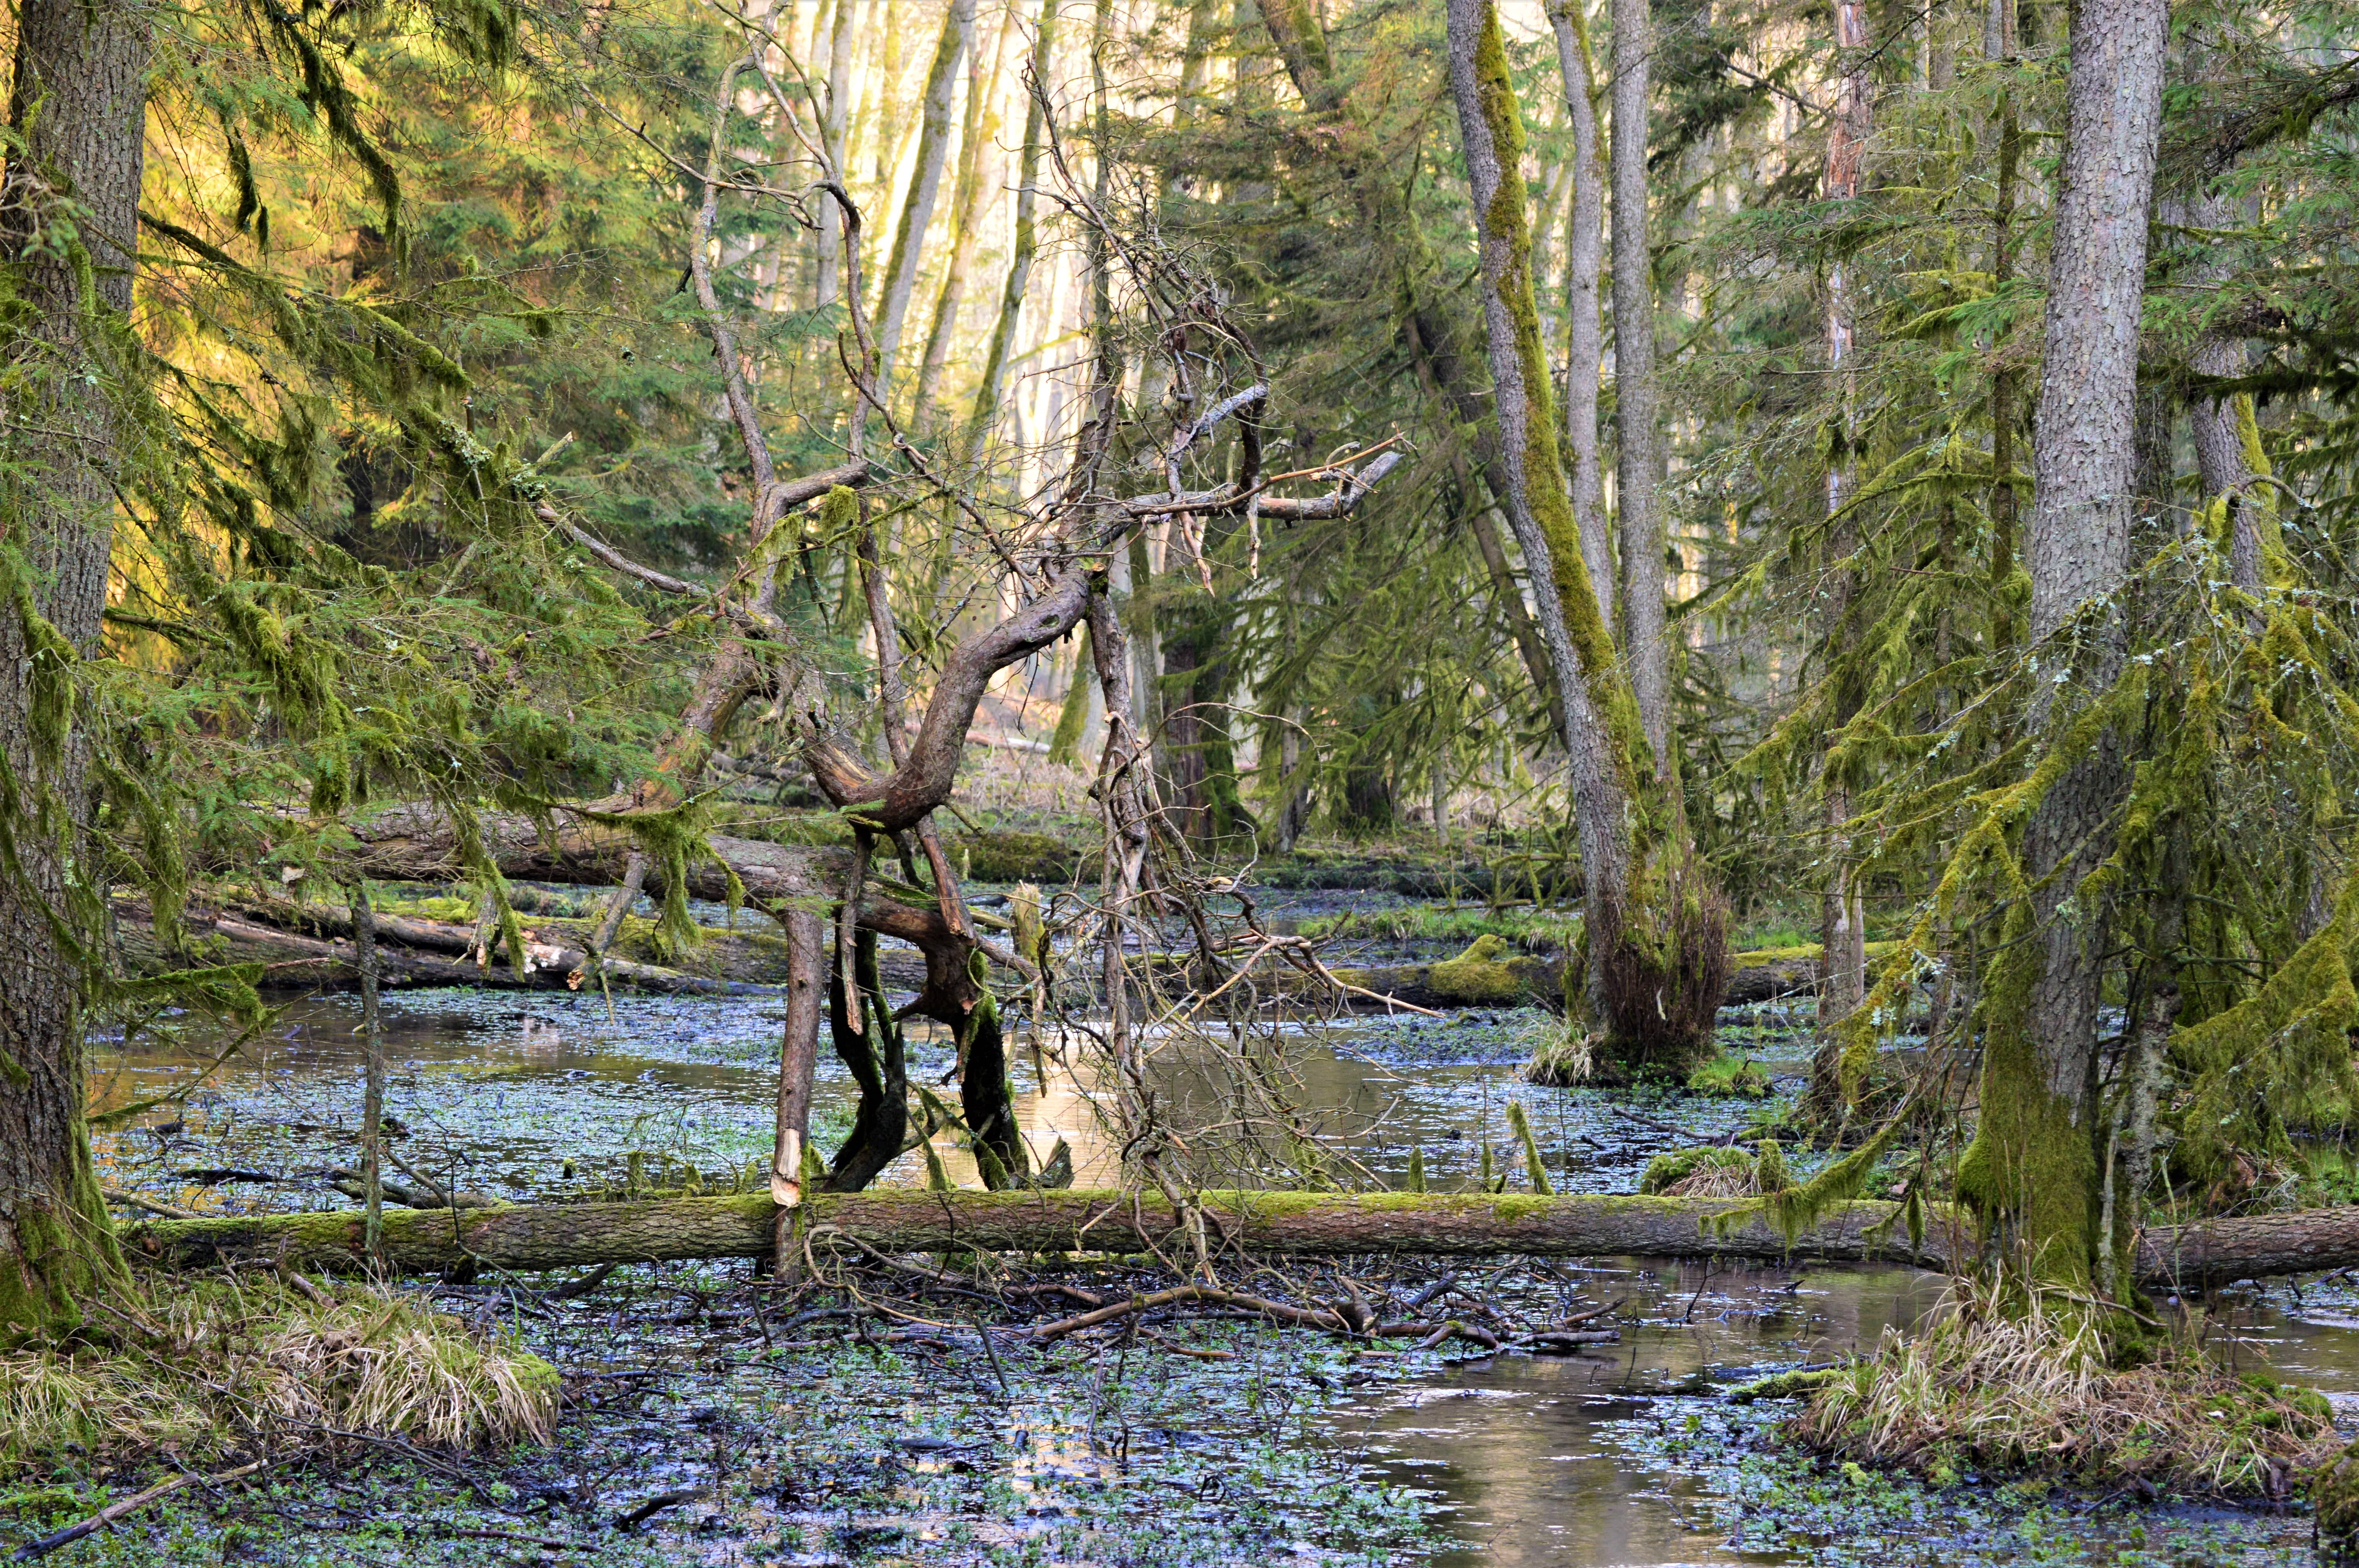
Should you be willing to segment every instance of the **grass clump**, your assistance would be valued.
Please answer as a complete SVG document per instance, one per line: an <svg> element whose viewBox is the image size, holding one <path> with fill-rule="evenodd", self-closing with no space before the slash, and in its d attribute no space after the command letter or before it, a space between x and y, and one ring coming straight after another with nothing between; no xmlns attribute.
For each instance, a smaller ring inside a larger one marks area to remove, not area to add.
<svg viewBox="0 0 2359 1568"><path fill-rule="evenodd" d="M28 1346L0 1355L0 1472L36 1466L69 1452L125 1461L160 1453L191 1464L255 1446L333 1446L341 1434L362 1433L449 1449L550 1436L559 1400L560 1375L549 1363L505 1340L475 1335L459 1321L397 1291L351 1285L328 1288L251 1276L172 1282L168 1289L123 1291L69 1343Z"/></svg>
<svg viewBox="0 0 2359 1568"><path fill-rule="evenodd" d="M1772 1094L1772 1085L1768 1076L1748 1058L1723 1054L1698 1066L1687 1078L1686 1087L1690 1093L1711 1098L1764 1099Z"/></svg>
<svg viewBox="0 0 2359 1568"><path fill-rule="evenodd" d="M1937 1485L1954 1485L1968 1473L2226 1498L2288 1497L2298 1480L2336 1446L2326 1400L2313 1392L2284 1388L2268 1373L2231 1376L2196 1350L2168 1346L2154 1361L2124 1369L2112 1365L2096 1315L2067 1302L2060 1311L2040 1294L2025 1301L1990 1285L1959 1284L1949 1309L1923 1333L1907 1339L1888 1329L1876 1352L1820 1386L1790 1431L1805 1445L1833 1457L1907 1471Z"/></svg>

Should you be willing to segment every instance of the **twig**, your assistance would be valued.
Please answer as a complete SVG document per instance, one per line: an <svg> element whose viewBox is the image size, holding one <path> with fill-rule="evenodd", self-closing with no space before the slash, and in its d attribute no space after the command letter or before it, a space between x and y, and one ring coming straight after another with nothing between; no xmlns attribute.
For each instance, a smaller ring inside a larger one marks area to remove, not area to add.
<svg viewBox="0 0 2359 1568"><path fill-rule="evenodd" d="M707 1488L697 1487L680 1489L659 1494L617 1517L614 1521L615 1528L627 1530L634 1529L656 1513L668 1508L700 1499L707 1494Z"/></svg>
<svg viewBox="0 0 2359 1568"><path fill-rule="evenodd" d="M110 1505L91 1517L57 1532L19 1546L11 1555L12 1563L30 1562L89 1535L197 1480L211 1486L240 1478L283 1462L283 1458L265 1458L209 1476L187 1471L148 1490Z"/></svg>
<svg viewBox="0 0 2359 1568"><path fill-rule="evenodd" d="M201 1217L195 1213L155 1201L137 1195L112 1189L102 1189L102 1195L108 1201L117 1203L168 1219L190 1219Z"/></svg>

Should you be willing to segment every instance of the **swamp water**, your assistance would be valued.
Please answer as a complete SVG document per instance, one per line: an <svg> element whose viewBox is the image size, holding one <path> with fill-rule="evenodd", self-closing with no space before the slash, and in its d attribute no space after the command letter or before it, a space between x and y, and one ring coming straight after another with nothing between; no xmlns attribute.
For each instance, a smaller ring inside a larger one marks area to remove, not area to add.
<svg viewBox="0 0 2359 1568"><path fill-rule="evenodd" d="M1934 1307L1940 1281L1901 1267L1755 1268L1595 1261L1507 1271L1462 1266L1471 1287L1538 1304L1615 1303L1624 1342L1566 1357L1367 1355L1303 1332L1202 1320L1040 1350L981 1318L913 1325L891 1344L715 1306L747 1297L748 1270L679 1264L623 1272L584 1302L535 1300L548 1281L502 1281L444 1292L443 1306L511 1331L579 1379L591 1402L551 1449L513 1463L471 1494L398 1464L288 1486L261 1516L195 1503L162 1512L147 1535L107 1537L75 1549L86 1562L956 1563L1668 1564L1672 1563L2307 1563L2309 1521L2299 1515L2105 1506L1970 1486L1945 1493L1793 1460L1765 1440L1778 1408L1728 1406L1718 1386L1864 1346ZM769 1148L777 1010L763 1001L389 992L386 1038L401 1158L435 1183L518 1199L653 1186L756 1184ZM1513 1077L1538 1019L1500 1013L1352 1022L1290 1053L1316 1141L1392 1179L1419 1145L1437 1188L1469 1179L1487 1141L1501 1170L1516 1169L1504 1106L1523 1099L1560 1190L1629 1191L1653 1152L1739 1130L1760 1108L1684 1097L1538 1090ZM336 998L301 1001L178 1106L97 1135L104 1183L201 1211L343 1206L326 1173L356 1162L357 1006ZM2250 1297L2233 1328L2290 1379L2359 1397L2359 1289L2317 1285ZM1036 1149L1068 1141L1085 1185L1108 1158L1088 1086L1050 1064L1045 1094L1019 1047L1021 1108ZM101 1048L103 1104L125 1105L187 1085L211 1053L129 1042ZM1733 1030L1729 1040L1791 1085L1800 1043L1781 1029ZM831 1142L848 1116L850 1086L826 1062L815 1122ZM940 1079L951 1063L947 1041L913 1040L912 1083ZM1218 1092L1177 1073L1169 1086L1183 1102ZM944 1144L952 1177L973 1182L972 1162ZM614 1522L679 1493L628 1531ZM922 1181L914 1154L886 1180Z"/></svg>

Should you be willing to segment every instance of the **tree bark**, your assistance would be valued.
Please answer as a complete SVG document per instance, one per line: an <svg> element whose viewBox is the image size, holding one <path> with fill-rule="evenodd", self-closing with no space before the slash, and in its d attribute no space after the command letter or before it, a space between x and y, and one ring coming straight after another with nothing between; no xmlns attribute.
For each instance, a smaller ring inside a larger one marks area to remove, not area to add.
<svg viewBox="0 0 2359 1568"><path fill-rule="evenodd" d="M1665 526L1658 496L1662 472L1658 427L1653 265L1648 237L1647 153L1654 39L1649 0L1611 0L1614 32L1611 148L1613 275L1617 447L1617 505L1620 545L1620 639L1630 667L1629 678L1657 771L1669 773L1669 651L1664 624Z"/></svg>
<svg viewBox="0 0 2359 1568"><path fill-rule="evenodd" d="M833 168L849 177L849 149L846 144L854 84L853 14L862 0L834 0L825 107L821 117L822 146ZM814 304L821 308L837 302L841 294L848 236L846 218L832 201L823 204L819 234Z"/></svg>
<svg viewBox="0 0 2359 1568"><path fill-rule="evenodd" d="M78 1320L81 1303L121 1268L88 1150L81 1006L86 957L68 934L93 934L98 915L69 872L85 849L89 747L74 728L75 665L97 653L106 594L123 420L117 405L138 373L113 346L132 308L151 37L146 10L120 0L28 0L17 8L9 124L17 148L0 180L0 264L14 274L16 311L6 325L8 426L5 493L17 557L0 583L0 751L10 773L0 792L13 862L0 878L0 1332L54 1328ZM75 202L71 226L49 227L64 193Z"/></svg>
<svg viewBox="0 0 2359 1568"><path fill-rule="evenodd" d="M1042 0L1027 84L1026 132L1019 168L1009 264L996 321L986 350L973 405L961 438L961 449L969 455L975 449L995 416L1037 248L1037 182L1046 137L1045 107L1060 0Z"/></svg>
<svg viewBox="0 0 2359 1568"><path fill-rule="evenodd" d="M1712 1221L1747 1204L1735 1199L1598 1195L1202 1192L1204 1233L1215 1250L1254 1256L1709 1257L1771 1261L1896 1260L1939 1270L1973 1267L1981 1247L1967 1216L1941 1205L1930 1208L1922 1244L1910 1246L1898 1203L1862 1200L1833 1206L1819 1225L1790 1238L1767 1217L1754 1213L1721 1233ZM776 1210L766 1195L387 1213L388 1260L396 1269L429 1272L475 1262L525 1272L615 1262L771 1256ZM810 1234L832 1227L886 1251L1136 1252L1185 1243L1186 1221L1153 1196L1107 1190L979 1192L881 1189L853 1195L812 1195L802 1206ZM2140 1284L2193 1291L2234 1280L2332 1270L2359 1262L2359 1208L2346 1206L2154 1228L2139 1238L2134 1273ZM266 1256L300 1268L357 1269L362 1264L358 1212L140 1222L125 1234L133 1253L172 1267L199 1267L227 1257Z"/></svg>
<svg viewBox="0 0 2359 1568"><path fill-rule="evenodd" d="M2055 220L2041 386L2034 429L2035 496L2027 537L2032 589L2029 633L2044 661L2071 673L2071 682L2045 680L2033 721L2052 739L2060 734L2073 691L2103 691L2123 659L2121 611L2114 600L2129 572L2138 326L2161 105L2167 15L2164 0L2082 0L2071 12L2066 131ZM2038 1275L2082 1284L2094 1279L2099 1121L2097 1094L2099 987L2109 940L2108 910L2080 903L2081 882L2109 853L2107 825L2126 780L2116 740L2105 736L2063 772L2030 812L2021 851L2031 891L2007 916L2007 956L1990 989L1980 1128L1960 1171L1960 1193L2019 1243L2021 1260Z"/></svg>
<svg viewBox="0 0 2359 1568"><path fill-rule="evenodd" d="M1591 996L1608 1025L1607 1059L1633 1069L1680 1072L1707 1049L1726 972L1725 911L1690 852L1677 792L1646 731L1641 708L1597 609L1562 471L1530 271L1527 193L1520 168L1525 136L1492 0L1450 0L1450 75L1480 231L1482 290L1508 516L1532 570L1533 595L1564 699L1575 811L1582 847Z"/></svg>
<svg viewBox="0 0 2359 1568"><path fill-rule="evenodd" d="M2019 515L2014 453L2015 427L2018 416L2016 371L2004 358L2006 344L1997 344L2002 359L1993 371L1989 389L1989 417L1992 429L1992 484L1989 492L1991 632L1994 649L2010 647L2021 634L2012 604ZM2000 94L1997 163L1993 214L1991 270L1995 293L2006 290L2014 275L2016 254L2013 226L2021 146L2019 114L2011 91ZM2016 0L1988 0L1984 33L1984 59L1995 64L2011 61L2016 50Z"/></svg>
<svg viewBox="0 0 2359 1568"><path fill-rule="evenodd" d="M1584 0L1556 0L1549 10L1572 136L1571 211L1568 222L1566 287L1568 359L1565 427L1571 493L1584 562L1607 633L1614 631L1613 599L1616 572L1610 522L1603 504L1599 416L1603 344L1601 295L1606 176L1596 111L1597 93Z"/></svg>
<svg viewBox="0 0 2359 1568"><path fill-rule="evenodd" d="M972 46L975 0L951 0L927 81L916 160L909 194L902 205L886 271L884 292L877 314L878 389L880 396L889 398L897 360L922 257L923 243L934 213L951 137L951 121L960 59Z"/></svg>
<svg viewBox="0 0 2359 1568"><path fill-rule="evenodd" d="M788 994L783 1026L773 1155L769 1181L770 1198L780 1208L793 1208L806 1198L802 1175L819 1033L826 993L824 935L820 915L808 908L797 908L782 913L788 945Z"/></svg>
<svg viewBox="0 0 2359 1568"><path fill-rule="evenodd" d="M1826 338L1834 413L1824 482L1827 524L1826 643L1835 693L1830 716L1833 731L1849 725L1857 711L1861 682L1853 670L1853 618L1860 587L1852 560L1860 533L1847 513L1855 474L1852 417L1856 307L1849 258L1837 256L1828 271ZM1837 1027L1865 997L1864 911L1853 852L1846 838L1854 782L1830 751L1821 779L1828 880L1821 908L1822 972L1810 1101L1814 1119L1830 1124L1839 1118L1849 1095L1842 1078L1843 1047ZM1821 193L1827 201L1851 201L1858 197L1865 140L1873 130L1864 0L1836 0L1834 10L1840 75L1837 106L1830 121Z"/></svg>
<svg viewBox="0 0 2359 1568"><path fill-rule="evenodd" d="M911 404L910 426L919 435L926 434L933 422L938 388L963 305L984 193L996 178L1000 70L1009 39L1016 28L1017 10L1008 5L988 61L976 50L972 55L945 271Z"/></svg>

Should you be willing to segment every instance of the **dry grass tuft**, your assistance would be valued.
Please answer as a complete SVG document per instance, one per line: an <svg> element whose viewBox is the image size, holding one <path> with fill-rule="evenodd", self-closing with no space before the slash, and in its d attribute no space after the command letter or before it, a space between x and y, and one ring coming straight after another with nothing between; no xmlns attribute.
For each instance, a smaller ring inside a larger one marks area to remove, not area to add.
<svg viewBox="0 0 2359 1568"><path fill-rule="evenodd" d="M336 1443L353 1433L449 1448L550 1436L560 1392L556 1368L511 1343L473 1335L462 1324L397 1292L354 1285L302 1290L250 1276L224 1281L175 1281L170 1294L141 1305L125 1298L98 1311L75 1342L0 1354L0 1471L68 1450L127 1458L161 1450L190 1463L263 1444L277 1448Z"/></svg>
<svg viewBox="0 0 2359 1568"><path fill-rule="evenodd" d="M2269 1373L2231 1376L2194 1349L2174 1348L2148 1365L2120 1370L2108 1364L2102 1333L2092 1314L2067 1303L2060 1312L2035 1296L2027 1312L2007 1310L1993 1287L1962 1282L1946 1314L1913 1338L1887 1332L1876 1354L1821 1384L1792 1432L1804 1444L1825 1454L1908 1471L1940 1485L1955 1484L1967 1471L2212 1497L2281 1498L2336 1446L2326 1400L2313 1392L2281 1388Z"/></svg>

